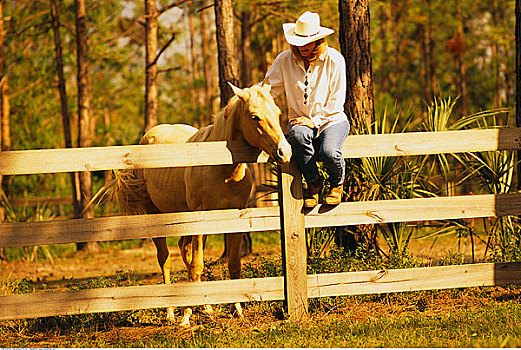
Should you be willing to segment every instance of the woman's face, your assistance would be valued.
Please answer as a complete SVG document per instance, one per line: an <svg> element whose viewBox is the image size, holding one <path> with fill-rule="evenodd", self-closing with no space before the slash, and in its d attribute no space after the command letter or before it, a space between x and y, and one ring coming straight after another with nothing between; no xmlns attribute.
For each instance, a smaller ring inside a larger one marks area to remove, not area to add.
<svg viewBox="0 0 521 350"><path fill-rule="evenodd" d="M308 58L311 54L315 48L316 44L316 41L314 41L306 45L298 47L299 50L302 57L304 58Z"/></svg>

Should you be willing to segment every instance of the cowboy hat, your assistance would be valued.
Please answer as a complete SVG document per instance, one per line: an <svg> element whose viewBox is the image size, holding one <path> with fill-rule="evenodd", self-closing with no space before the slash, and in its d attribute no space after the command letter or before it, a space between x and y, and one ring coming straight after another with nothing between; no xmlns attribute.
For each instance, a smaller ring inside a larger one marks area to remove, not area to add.
<svg viewBox="0 0 521 350"><path fill-rule="evenodd" d="M283 24L283 28L286 40L290 45L297 46L303 46L332 34L335 30L320 26L320 19L318 14L306 11L297 19L296 23L287 23Z"/></svg>

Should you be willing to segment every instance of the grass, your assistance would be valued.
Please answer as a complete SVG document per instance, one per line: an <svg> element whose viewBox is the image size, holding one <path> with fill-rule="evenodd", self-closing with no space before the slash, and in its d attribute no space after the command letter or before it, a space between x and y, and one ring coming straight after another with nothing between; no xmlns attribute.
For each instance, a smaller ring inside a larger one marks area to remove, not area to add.
<svg viewBox="0 0 521 350"><path fill-rule="evenodd" d="M358 296L312 299L309 306L311 318L307 323L297 324L282 320L282 302L256 302L244 304L246 318L242 319L231 318L227 305L214 305L217 315L213 320L202 316L199 308L194 308L192 328L186 329L164 322L165 310L157 309L43 318L0 322L0 347L486 347L521 347L521 331L518 326L521 321L521 286L507 286ZM396 262L382 261L368 255L345 257L333 250L329 260L319 256L309 261L308 267L318 271L355 270L375 268L396 268ZM142 284L139 276L130 271L122 271L114 276L67 282L66 289L85 289ZM270 256L260 255L242 266L245 278L281 275L280 257L276 251ZM281 245L278 231L251 234L255 248L271 250ZM0 294L32 293L35 287L34 281L24 279L0 285ZM223 261L207 263L207 279L219 279L227 272ZM109 252L115 249L130 249L139 246L141 240L102 243L101 248ZM219 236L208 236L207 246L220 252L223 247L223 239ZM449 255L446 263L459 263L460 256ZM168 244L175 249L176 239L171 239ZM176 308L176 316L180 320L182 309Z"/></svg>
<svg viewBox="0 0 521 350"><path fill-rule="evenodd" d="M309 321L299 324L278 320L275 310L281 307L281 302L250 303L245 305L246 316L243 320L230 318L226 306L216 306L218 316L212 320L195 313L192 328L186 329L162 323L163 310L145 310L134 312L55 317L32 320L1 322L0 327L0 346L5 347L213 347L433 347L521 347L521 303L521 291L518 287L510 286L381 295L314 299L310 306L311 317ZM417 300L427 300L425 307L419 308Z"/></svg>

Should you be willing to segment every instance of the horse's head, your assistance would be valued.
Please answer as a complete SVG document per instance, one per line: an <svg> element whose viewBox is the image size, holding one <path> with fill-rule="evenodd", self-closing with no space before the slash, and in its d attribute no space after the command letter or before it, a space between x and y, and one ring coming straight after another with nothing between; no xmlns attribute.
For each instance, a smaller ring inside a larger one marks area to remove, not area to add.
<svg viewBox="0 0 521 350"><path fill-rule="evenodd" d="M240 115L240 128L245 139L251 145L259 148L271 156L276 161L280 163L289 163L291 156L291 148L283 133L280 123L280 116L281 112L275 103L270 93L271 86L267 84L255 85L249 88L243 89L238 88L230 84L235 95L243 102L244 106Z"/></svg>

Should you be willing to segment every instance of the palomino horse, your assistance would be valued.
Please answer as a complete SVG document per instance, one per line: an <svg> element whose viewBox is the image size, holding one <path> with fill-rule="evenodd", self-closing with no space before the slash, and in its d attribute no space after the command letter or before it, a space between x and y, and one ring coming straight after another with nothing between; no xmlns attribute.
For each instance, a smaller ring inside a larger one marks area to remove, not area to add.
<svg viewBox="0 0 521 350"><path fill-rule="evenodd" d="M113 194L123 211L134 214L245 208L252 188L251 174L246 164L239 163L230 165L144 169L119 172L114 183ZM216 115L214 124L198 130L186 125L159 125L149 130L141 139L140 144L151 144L220 141L243 141L264 151L280 164L289 162L291 155L291 148L284 136L279 122L280 110L274 102L270 94L270 85L264 84L245 89L232 87L235 94L229 101L227 106ZM204 239L202 235L180 238L179 246L183 260L187 268L190 281L200 281L204 266L203 259ZM231 279L239 279L241 274L240 249L242 233L226 235L228 250L228 267ZM169 253L165 238L155 238L154 242L157 249L157 258L163 274L164 283L170 284L170 268ZM188 325L192 309L186 308L180 325ZM167 318L170 322L175 320L173 308L167 308ZM236 310L242 316L240 305L235 304Z"/></svg>

